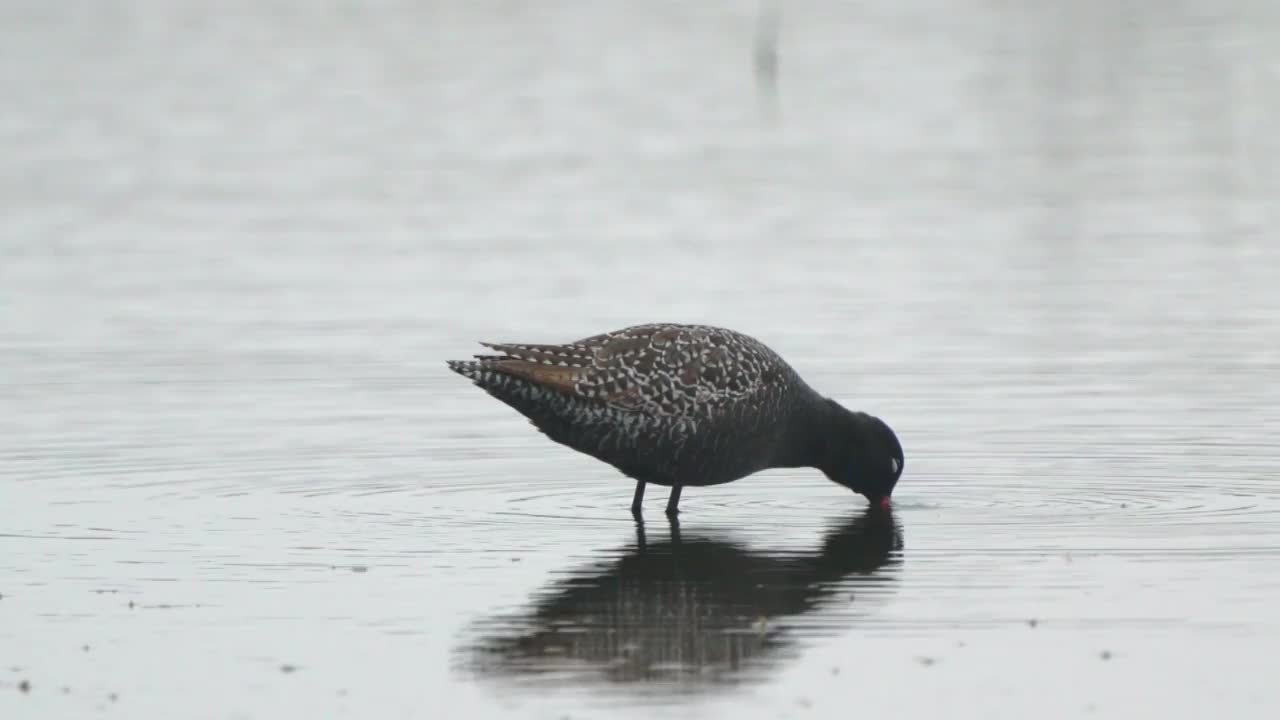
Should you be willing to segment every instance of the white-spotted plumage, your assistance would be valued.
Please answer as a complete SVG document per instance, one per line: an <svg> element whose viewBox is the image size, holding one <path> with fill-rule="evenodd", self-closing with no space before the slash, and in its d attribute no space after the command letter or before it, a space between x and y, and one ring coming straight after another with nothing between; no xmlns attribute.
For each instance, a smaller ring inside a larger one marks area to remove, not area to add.
<svg viewBox="0 0 1280 720"><path fill-rule="evenodd" d="M754 338L726 329L702 325L650 324L626 328L561 345L502 343L481 343L495 352L469 361L449 361L449 367L521 413L553 440L610 464L638 481L632 509L638 513L646 482L672 486L667 512L675 512L682 487L725 483L771 467L818 467L832 480L881 503L889 496L902 470L902 447L886 423L865 413L854 413L817 394L774 352Z"/></svg>
<svg viewBox="0 0 1280 720"><path fill-rule="evenodd" d="M755 339L731 330L704 325L646 324L597 335L565 344L481 343L497 354L476 356L474 361L450 361L448 366L523 414L552 439L612 464L630 476L662 484L710 485L731 480L769 466L793 408L817 400L817 396L776 353Z"/></svg>
<svg viewBox="0 0 1280 720"><path fill-rule="evenodd" d="M479 357L483 363L515 360L574 369L556 387L588 398L600 399L623 410L646 413L658 417L678 416L697 421L712 417L720 410L764 391L778 381L792 378L795 374L773 351L752 338L730 330L707 326L663 324L647 324L602 334L562 346L490 343L483 344L502 355Z"/></svg>

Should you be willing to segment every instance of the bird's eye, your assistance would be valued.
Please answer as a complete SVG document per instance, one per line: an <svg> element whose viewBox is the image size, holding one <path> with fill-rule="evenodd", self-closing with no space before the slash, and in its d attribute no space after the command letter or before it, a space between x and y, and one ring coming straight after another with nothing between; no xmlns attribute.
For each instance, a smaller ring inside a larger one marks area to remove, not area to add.
<svg viewBox="0 0 1280 720"><path fill-rule="evenodd" d="M899 464L896 458L890 460L891 472L896 474L899 469Z"/></svg>

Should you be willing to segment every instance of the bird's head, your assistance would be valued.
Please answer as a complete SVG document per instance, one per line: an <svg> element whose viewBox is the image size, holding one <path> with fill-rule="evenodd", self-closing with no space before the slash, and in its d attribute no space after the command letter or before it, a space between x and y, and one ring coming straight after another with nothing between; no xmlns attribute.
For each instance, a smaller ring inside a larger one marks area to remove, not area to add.
<svg viewBox="0 0 1280 720"><path fill-rule="evenodd" d="M821 468L829 479L864 496L874 505L888 506L890 497L904 468L903 448L893 430L879 418L865 413L848 411L833 401L827 401L834 407L833 420L826 445L827 451Z"/></svg>

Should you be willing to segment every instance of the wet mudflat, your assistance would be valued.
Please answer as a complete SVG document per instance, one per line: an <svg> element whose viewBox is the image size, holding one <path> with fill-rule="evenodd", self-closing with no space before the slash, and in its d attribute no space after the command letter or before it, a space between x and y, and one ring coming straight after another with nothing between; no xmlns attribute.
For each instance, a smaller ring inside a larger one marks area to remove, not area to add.
<svg viewBox="0 0 1280 720"><path fill-rule="evenodd" d="M1051 4L819 3L784 15L774 111L764 112L751 65L756 9L627 5L376 4L341 11L304 4L134 2L98 7L20 3L0 10L0 45L18 71L0 76L0 432L0 717L436 717L443 707L472 717L843 717L866 715L992 717L1270 717L1278 699L1269 664L1280 641L1280 285L1280 152L1268 121L1279 109L1276 10L1261 2L1199 10L1156 2ZM760 336L827 394L888 419L903 440L908 466L888 515L810 471L772 471L724 487L686 490L678 527L662 517L662 493L651 493L643 527L628 515L631 485L608 467L549 443L519 417L443 367L484 340L561 341L650 319L716 323Z"/></svg>

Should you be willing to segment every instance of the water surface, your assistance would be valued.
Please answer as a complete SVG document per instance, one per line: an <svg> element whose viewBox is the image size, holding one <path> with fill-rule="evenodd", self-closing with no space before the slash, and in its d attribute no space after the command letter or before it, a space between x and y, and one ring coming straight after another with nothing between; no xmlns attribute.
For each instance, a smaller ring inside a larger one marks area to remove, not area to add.
<svg viewBox="0 0 1280 720"><path fill-rule="evenodd" d="M757 4L621 3L203 3L199 2L8 2L0 12L0 643L0 717L223 717L480 717L918 717L1270 717L1278 699L1270 661L1280 643L1280 355L1280 143L1280 14L1272 2L808 2L782 8L776 75L757 82ZM561 341L648 320L712 322L765 339L822 392L888 419L902 438L908 462L891 517L865 513L864 502L809 470L772 471L728 486L685 492L678 528L662 519L658 492L640 529L627 512L632 486L606 466L549 443L523 420L443 367L484 340Z"/></svg>

